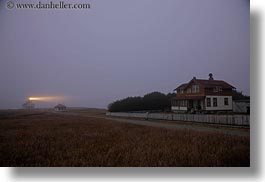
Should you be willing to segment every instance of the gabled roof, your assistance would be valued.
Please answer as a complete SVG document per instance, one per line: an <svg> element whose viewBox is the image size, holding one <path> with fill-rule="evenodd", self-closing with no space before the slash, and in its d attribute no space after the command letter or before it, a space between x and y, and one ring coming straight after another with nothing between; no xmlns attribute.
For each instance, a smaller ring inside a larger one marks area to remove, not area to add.
<svg viewBox="0 0 265 182"><path fill-rule="evenodd" d="M67 107L61 104L59 104L54 107L55 108L63 108L61 107L65 108Z"/></svg>
<svg viewBox="0 0 265 182"><path fill-rule="evenodd" d="M175 89L173 90L182 89L187 88L185 87L189 84L187 83L185 83L181 85Z"/></svg>
<svg viewBox="0 0 265 182"><path fill-rule="evenodd" d="M201 79L197 79L194 77L190 82L182 84L174 90L181 89L185 89L193 82L194 82L200 85L205 88L214 88L219 86L225 89L235 89L235 87L222 80L209 80Z"/></svg>
<svg viewBox="0 0 265 182"><path fill-rule="evenodd" d="M203 86L203 87L208 88L213 88L219 86L223 88L234 89L235 87L222 80L210 80L196 79L195 82L197 82Z"/></svg>

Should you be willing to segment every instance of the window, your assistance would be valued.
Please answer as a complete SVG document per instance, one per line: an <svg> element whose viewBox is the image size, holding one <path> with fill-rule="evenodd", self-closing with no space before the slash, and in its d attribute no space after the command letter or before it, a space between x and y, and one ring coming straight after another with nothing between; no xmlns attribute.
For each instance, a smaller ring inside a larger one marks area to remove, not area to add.
<svg viewBox="0 0 265 182"><path fill-rule="evenodd" d="M211 107L211 98L207 98L206 103L207 101L206 105L207 103L207 107Z"/></svg>
<svg viewBox="0 0 265 182"><path fill-rule="evenodd" d="M182 107L186 107L186 101L185 100L181 100L180 103L180 105L178 106Z"/></svg>
<svg viewBox="0 0 265 182"><path fill-rule="evenodd" d="M222 92L222 87L218 86L217 85L214 89L213 87L213 92Z"/></svg>
<svg viewBox="0 0 265 182"><path fill-rule="evenodd" d="M176 106L181 107L185 107L186 105L186 101L184 100L177 100L176 102Z"/></svg>
<svg viewBox="0 0 265 182"><path fill-rule="evenodd" d="M196 92L199 92L199 85L196 85Z"/></svg>
<svg viewBox="0 0 265 182"><path fill-rule="evenodd" d="M224 105L227 105L225 106L229 105L228 102L228 98L224 98Z"/></svg>
<svg viewBox="0 0 265 182"><path fill-rule="evenodd" d="M199 85L192 85L192 93L198 93L199 91Z"/></svg>
<svg viewBox="0 0 265 182"><path fill-rule="evenodd" d="M177 92L177 94L183 94L184 92L184 90L182 89L178 89Z"/></svg>
<svg viewBox="0 0 265 182"><path fill-rule="evenodd" d="M213 107L217 107L217 98L213 98Z"/></svg>

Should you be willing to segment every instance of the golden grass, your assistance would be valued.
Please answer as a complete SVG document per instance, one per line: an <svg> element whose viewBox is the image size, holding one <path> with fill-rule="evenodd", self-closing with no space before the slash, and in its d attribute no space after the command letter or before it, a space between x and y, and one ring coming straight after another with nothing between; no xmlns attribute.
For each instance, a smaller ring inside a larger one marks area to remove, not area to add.
<svg viewBox="0 0 265 182"><path fill-rule="evenodd" d="M78 116L60 115L49 113L37 113L29 114L21 114L12 115L0 120L0 166L250 166L250 142L249 137L244 137L221 134L206 133L189 130L170 130L108 121L103 118L92 118Z"/></svg>

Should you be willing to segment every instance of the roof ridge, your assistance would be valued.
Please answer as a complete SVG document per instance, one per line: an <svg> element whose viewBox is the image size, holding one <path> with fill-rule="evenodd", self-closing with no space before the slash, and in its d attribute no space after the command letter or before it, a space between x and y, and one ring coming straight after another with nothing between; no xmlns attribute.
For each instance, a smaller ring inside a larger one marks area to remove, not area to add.
<svg viewBox="0 0 265 182"><path fill-rule="evenodd" d="M196 81L200 84L201 84L205 87L209 87L218 86L219 83L221 85L219 86L226 87L235 88L235 87L223 80L216 80L202 79L198 79L194 77L193 79L186 83L184 83L177 87L175 90L180 89L186 89L186 87L193 81L197 82Z"/></svg>

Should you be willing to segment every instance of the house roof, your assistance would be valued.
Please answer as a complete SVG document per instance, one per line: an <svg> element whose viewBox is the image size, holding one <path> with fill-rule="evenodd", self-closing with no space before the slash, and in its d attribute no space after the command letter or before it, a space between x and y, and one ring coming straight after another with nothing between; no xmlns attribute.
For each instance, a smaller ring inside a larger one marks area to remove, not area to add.
<svg viewBox="0 0 265 182"><path fill-rule="evenodd" d="M54 107L55 108L63 108L61 107L65 108L67 107L61 104L59 104Z"/></svg>
<svg viewBox="0 0 265 182"><path fill-rule="evenodd" d="M181 85L175 89L173 90L182 89L187 88L185 87L189 84L187 83L185 83Z"/></svg>
<svg viewBox="0 0 265 182"><path fill-rule="evenodd" d="M190 82L182 84L174 90L181 89L185 89L193 82L197 83L201 85L205 88L214 88L218 86L219 86L225 89L227 88L228 89L234 89L235 87L222 80L211 80L199 79L193 78Z"/></svg>
<svg viewBox="0 0 265 182"><path fill-rule="evenodd" d="M204 97L206 96L188 96L182 95L184 96L180 95L181 96L178 95L174 98L172 99L177 100L198 100L206 98Z"/></svg>
<svg viewBox="0 0 265 182"><path fill-rule="evenodd" d="M197 82L206 88L213 88L217 86L221 86L223 88L235 88L235 87L222 80L210 80L196 79L195 81Z"/></svg>

